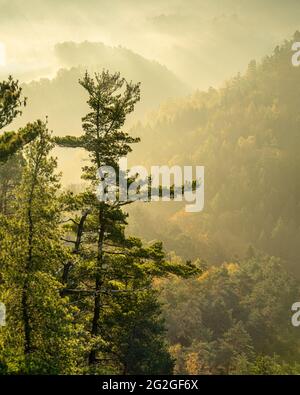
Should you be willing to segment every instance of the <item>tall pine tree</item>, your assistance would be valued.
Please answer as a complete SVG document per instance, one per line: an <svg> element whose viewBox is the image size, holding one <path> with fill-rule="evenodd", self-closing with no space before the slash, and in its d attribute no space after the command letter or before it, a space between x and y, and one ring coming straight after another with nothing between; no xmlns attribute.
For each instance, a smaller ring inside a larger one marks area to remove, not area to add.
<svg viewBox="0 0 300 395"><path fill-rule="evenodd" d="M0 358L2 370L8 373L28 373L32 374L45 373L70 373L76 371L76 358L75 351L79 344L79 338L73 315L75 310L70 306L67 298L61 298L60 293L61 285L56 277L61 262L65 260L67 254L60 241L60 231L59 227L60 211L57 196L59 186L58 177L55 173L56 165L56 160L48 156L53 146L50 135L45 124L39 121L30 126L38 136L26 149L24 153L25 163L23 171L21 184L16 191L13 214L8 217L1 216L2 225L5 231L1 236L1 247L0 256L2 276L0 290L1 301L5 303L7 311L7 324L0 332Z"/></svg>

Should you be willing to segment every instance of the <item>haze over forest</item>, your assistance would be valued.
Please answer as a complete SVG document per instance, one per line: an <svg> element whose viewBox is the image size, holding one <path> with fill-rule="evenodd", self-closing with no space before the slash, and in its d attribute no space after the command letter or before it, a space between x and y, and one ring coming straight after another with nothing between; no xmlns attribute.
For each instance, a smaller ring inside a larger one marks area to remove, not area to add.
<svg viewBox="0 0 300 395"><path fill-rule="evenodd" d="M107 1L91 0L87 2L80 0L49 0L41 1L28 0L25 4L15 0L1 0L0 5L2 10L0 18L1 28L1 41L6 45L7 61L5 68L0 71L1 76L11 72L23 81L43 77L54 76L57 69L70 63L71 58L57 56L55 45L66 41L81 42L85 41L100 42L108 46L115 47L121 46L141 55L147 59L157 61L173 72L193 89L205 89L212 85L218 85L238 71L244 71L249 59L261 57L270 52L272 48L284 39L291 36L298 27L298 18L300 7L298 0L288 0L284 2L277 0L255 1L237 0L212 1L206 0L192 0L187 3L183 0L155 0L151 2L129 0L125 1L119 0Z"/></svg>
<svg viewBox="0 0 300 395"><path fill-rule="evenodd" d="M128 81L141 82L141 99L126 119L124 130L141 140L128 155L130 165L203 165L205 169L205 211L191 214L185 212L183 202L138 203L125 209L130 215L125 234L139 237L147 244L158 240L162 242L169 260L175 265L191 265L199 270L196 278L154 278L155 287L160 291L164 318L166 322L168 349L175 361L174 373L225 374L247 372L256 373L265 362L271 374L300 371L300 346L295 329L288 326L291 301L296 301L299 288L295 281L300 275L299 263L300 245L300 185L299 181L300 161L299 147L300 67L294 67L291 62L293 42L300 41L300 2L296 0L200 0L107 1L101 0L56 0L34 1L0 0L0 50L0 80L6 80L10 74L19 79L27 102L22 115L5 127L5 131L15 130L37 119L45 120L55 136L83 136L82 118L88 113L88 79L79 85L87 70L90 76L107 69L110 73L118 72ZM90 153L85 147L67 148L56 146L53 151L58 158L58 170L62 172L63 189L77 193L83 191L87 184L81 177ZM121 343L121 328L112 341L117 350ZM5 178L7 168L0 168L0 180ZM104 326L114 319L113 315L104 318ZM75 271L73 281L76 286L80 275ZM155 254L160 254L160 247L155 244Z"/></svg>

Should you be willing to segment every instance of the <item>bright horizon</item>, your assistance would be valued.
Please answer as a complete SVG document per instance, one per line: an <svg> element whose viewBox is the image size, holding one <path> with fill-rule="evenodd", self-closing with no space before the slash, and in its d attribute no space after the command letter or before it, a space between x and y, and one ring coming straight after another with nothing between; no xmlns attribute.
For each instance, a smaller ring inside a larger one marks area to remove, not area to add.
<svg viewBox="0 0 300 395"><path fill-rule="evenodd" d="M247 2L240 0L225 0L215 3L208 0L190 1L188 7L184 0L175 0L171 2L164 0L149 2L145 1L135 2L131 0L108 2L104 0L92 0L88 2L81 0L70 2L66 0L59 1L47 0L40 2L29 0L25 3L14 0L0 0L1 41L5 43L7 57L5 67L0 73L0 78L7 78L7 72L11 73L22 82L55 75L56 70L65 66L56 51L56 44L70 41L80 43L85 41L102 43L107 46L127 48L147 59L157 61L176 74L184 83L199 89L206 89L210 86L216 87L236 73L245 70L249 61L254 58L258 60L266 54L273 50L274 46L293 34L298 27L298 15L300 11L300 4L292 0L288 0L284 3L276 0L262 2L257 0ZM269 5L272 4L272 19L269 14Z"/></svg>
<svg viewBox="0 0 300 395"><path fill-rule="evenodd" d="M1 41L0 44L0 66L5 66L6 64L6 55L5 46Z"/></svg>

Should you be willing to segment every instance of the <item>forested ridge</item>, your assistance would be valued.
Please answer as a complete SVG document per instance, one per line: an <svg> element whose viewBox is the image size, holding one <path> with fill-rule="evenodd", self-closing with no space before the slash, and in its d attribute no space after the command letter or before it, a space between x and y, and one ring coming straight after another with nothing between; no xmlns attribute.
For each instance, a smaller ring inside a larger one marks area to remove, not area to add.
<svg viewBox="0 0 300 395"><path fill-rule="evenodd" d="M125 121L140 100L140 84L126 81L118 72L105 71L80 76L78 87L84 92L87 112L82 119L82 135L58 139L48 128L47 119L30 122L15 132L6 131L17 116L22 123L22 106L29 105L17 81L11 78L0 85L0 285L0 301L6 304L6 325L0 328L0 374L300 374L300 349L298 329L291 325L291 306L298 298L300 289L297 284L300 229L299 224L299 125L300 69L291 66L291 45L300 35L296 33L293 41L287 41L259 63L251 61L245 75L237 75L222 88L199 92L188 98L163 105L147 124L137 123L128 133L124 127ZM104 164L118 168L118 159L128 155L143 164L205 165L205 210L197 214L185 214L180 203L165 203L102 202L97 197L97 169ZM53 149L61 142L83 149L88 158L81 175L85 182L80 190L62 188Z"/></svg>
<svg viewBox="0 0 300 395"><path fill-rule="evenodd" d="M225 260L244 257L250 245L262 252L280 257L299 275L298 261L300 244L299 211L300 186L298 173L300 169L299 142L300 68L292 65L292 43L299 40L299 33L295 33L294 38L276 47L271 55L264 58L261 62L251 61L245 74L239 74L225 83L221 89L210 88L207 92L198 92L186 99L178 99L161 106L160 111L153 113L146 124L137 123L132 133L140 136L142 141L134 153L133 163L158 164L204 165L205 169L205 211L192 215L185 213L181 206L152 205L133 214L132 230L147 238L155 237L162 238L167 248L188 259L202 258L212 263L221 263ZM155 228L155 221L162 219L160 228ZM147 217L148 228L142 225ZM147 157L142 154L147 146Z"/></svg>

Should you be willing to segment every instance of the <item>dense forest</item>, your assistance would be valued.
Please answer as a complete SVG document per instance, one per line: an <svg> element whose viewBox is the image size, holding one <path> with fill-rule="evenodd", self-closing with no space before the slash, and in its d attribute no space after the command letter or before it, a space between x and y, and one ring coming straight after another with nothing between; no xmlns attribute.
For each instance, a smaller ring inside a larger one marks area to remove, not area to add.
<svg viewBox="0 0 300 395"><path fill-rule="evenodd" d="M300 273L297 263L300 242L299 213L300 184L297 175L300 164L299 149L299 85L300 69L291 65L291 44L300 39L300 33L296 33L293 40L285 42L259 63L251 61L245 74L238 74L221 88L196 93L186 98L167 102L145 122L136 122L127 132L124 125L140 100L140 84L125 79L116 71L81 72L81 68L60 74L55 80L31 84L44 92L49 88L53 97L62 75L71 75L72 92L81 91L82 105L86 112L82 119L82 133L60 138L49 130L48 118L29 121L21 113L31 105L18 81L11 77L0 84L0 301L6 305L6 325L0 328L0 374L300 374L300 347L298 329L291 325L291 306L299 297L299 287L296 280ZM182 203L102 202L97 197L97 168L108 164L117 169L119 159L126 156L134 162L149 166L154 164L205 165L205 211L195 214L184 213ZM82 185L62 188L60 171L53 150L58 146L71 150L80 149L88 159L81 171ZM16 119L22 126L16 131L8 130ZM149 68L160 69L156 63Z"/></svg>

